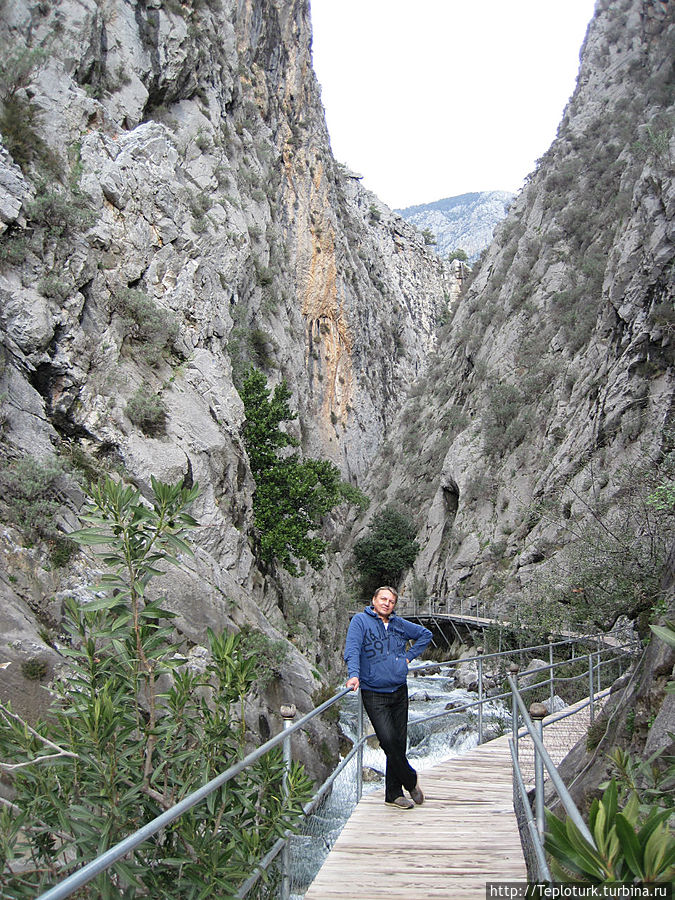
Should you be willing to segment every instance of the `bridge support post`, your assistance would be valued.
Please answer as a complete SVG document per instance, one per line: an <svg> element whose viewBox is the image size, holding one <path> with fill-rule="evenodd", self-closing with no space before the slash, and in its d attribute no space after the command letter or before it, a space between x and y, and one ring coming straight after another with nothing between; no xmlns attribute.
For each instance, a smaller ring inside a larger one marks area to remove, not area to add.
<svg viewBox="0 0 675 900"><path fill-rule="evenodd" d="M550 698L550 712L553 713L554 709L553 703L554 701L554 679L553 656L553 649L554 635L550 634L548 635L549 649L549 676Z"/></svg>
<svg viewBox="0 0 675 900"><path fill-rule="evenodd" d="M482 745L483 739L483 662L482 655L484 651L484 647L480 646L476 648L477 656L478 690L479 705L478 708L478 743Z"/></svg>
<svg viewBox="0 0 675 900"><path fill-rule="evenodd" d="M543 838L545 827L544 804L544 762L535 745L534 750L535 778L535 813L537 828L539 835ZM529 712L538 736L543 742L543 719L547 712L545 705L541 703L533 703L530 707Z"/></svg>
<svg viewBox="0 0 675 900"><path fill-rule="evenodd" d="M514 752L517 761L518 759L518 708L515 690L512 693L512 733ZM511 663L509 667L509 673L517 691L518 686L518 678L519 666L515 663Z"/></svg>
<svg viewBox="0 0 675 900"><path fill-rule="evenodd" d="M588 653L588 666L589 688L589 703L590 723L594 724L594 675L593 652Z"/></svg>
<svg viewBox="0 0 675 900"><path fill-rule="evenodd" d="M359 691L358 703L357 732L358 749L357 754L356 794L356 802L359 803L362 796L363 774L363 748L364 726L364 708L362 698Z"/></svg>
<svg viewBox="0 0 675 900"><path fill-rule="evenodd" d="M281 864L282 870L280 892L280 900L289 900L290 896L290 855L289 838L286 843L282 852L282 859ZM289 735L283 740L283 756L285 768L285 772L282 785L282 790L286 796L288 792L288 785L287 781L291 766L292 757L291 744L291 736ZM284 730L290 729L297 711L295 704L281 706L280 710L283 720L283 724Z"/></svg>

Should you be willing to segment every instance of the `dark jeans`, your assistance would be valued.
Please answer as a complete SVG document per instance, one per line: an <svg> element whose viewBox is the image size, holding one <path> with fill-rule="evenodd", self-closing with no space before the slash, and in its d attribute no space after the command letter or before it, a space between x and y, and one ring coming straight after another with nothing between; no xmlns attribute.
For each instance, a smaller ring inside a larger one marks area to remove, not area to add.
<svg viewBox="0 0 675 900"><path fill-rule="evenodd" d="M403 685L392 693L381 693L361 688L363 704L374 728L380 744L386 755L385 794L385 802L391 802L403 795L403 786L410 792L417 784L417 773L410 765L406 757L407 743L408 694L407 684Z"/></svg>

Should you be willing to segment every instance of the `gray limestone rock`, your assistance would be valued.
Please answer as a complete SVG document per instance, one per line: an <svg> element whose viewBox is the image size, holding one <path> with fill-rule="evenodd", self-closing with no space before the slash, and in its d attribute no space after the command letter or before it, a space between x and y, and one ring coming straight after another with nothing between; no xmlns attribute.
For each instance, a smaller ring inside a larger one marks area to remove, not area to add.
<svg viewBox="0 0 675 900"><path fill-rule="evenodd" d="M20 168L12 162L10 157L6 150L0 144L0 234L4 233L9 225L18 221L24 202L33 195L29 184L24 178Z"/></svg>

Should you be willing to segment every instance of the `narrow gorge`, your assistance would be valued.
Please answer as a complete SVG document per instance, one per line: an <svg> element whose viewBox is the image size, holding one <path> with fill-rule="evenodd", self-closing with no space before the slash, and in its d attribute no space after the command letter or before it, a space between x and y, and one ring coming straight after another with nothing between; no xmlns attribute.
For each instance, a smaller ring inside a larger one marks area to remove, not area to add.
<svg viewBox="0 0 675 900"><path fill-rule="evenodd" d="M93 555L63 547L75 527L87 479L116 471L149 496L150 477L199 485L193 555L160 586L192 653L202 652L207 629L253 629L285 653L272 682L249 698L248 715L263 736L278 729L278 705L291 699L303 711L343 676L341 653L348 612L359 602L352 548L388 505L410 513L421 550L402 585L403 597L487 605L506 619L583 622L604 628L620 616L637 622L644 635L658 597L666 614L673 593L658 593L672 539L674 357L673 5L661 0L599 0L583 47L578 83L553 142L471 271L437 256L422 234L363 187L359 177L333 158L311 56L310 6L307 0L64 0L54 3L0 0L0 483L0 661L0 694L29 718L45 709L45 685L62 667L59 630L66 598L88 601L99 574ZM238 388L252 364L274 385L286 380L298 418L289 427L305 456L328 460L372 501L367 512L344 505L323 521L321 535L329 544L325 568L297 578L261 558L253 521L254 482L242 436L244 409ZM30 522L16 472L43 485ZM670 658L661 658L654 688L659 712ZM328 758L337 751L335 735L315 734ZM665 734L674 713L666 701L657 733ZM41 666L41 680L26 676L31 660ZM670 489L670 506L650 502Z"/></svg>

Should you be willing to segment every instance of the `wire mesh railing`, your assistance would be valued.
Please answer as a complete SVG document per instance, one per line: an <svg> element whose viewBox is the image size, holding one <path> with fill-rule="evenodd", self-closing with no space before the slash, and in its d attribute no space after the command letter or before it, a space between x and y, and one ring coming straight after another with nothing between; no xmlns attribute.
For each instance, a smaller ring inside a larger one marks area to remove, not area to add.
<svg viewBox="0 0 675 900"><path fill-rule="evenodd" d="M514 805L519 822L527 866L532 880L539 882L548 882L552 880L544 848L544 794L545 772L553 785L565 811L586 840L595 848L595 842L544 744L544 727L545 707L539 703L533 703L528 710L517 683L517 675L508 677L513 703L513 734L509 739L514 778ZM520 750L521 735L529 737L534 747L534 814L531 807L528 787L523 771ZM555 717L556 722L578 712L577 708ZM588 706L599 699L591 693L588 699ZM516 724L520 718L523 723L522 733Z"/></svg>
<svg viewBox="0 0 675 900"><path fill-rule="evenodd" d="M518 649L486 654L479 652L474 656L417 666L414 671L419 674L432 667L476 664L477 699L442 712L414 718L417 725L465 711L476 711L478 743L484 740L484 715L487 703L510 703L516 760L521 726L529 731L532 722L521 695L531 692L537 699L546 694L552 710L556 687L574 685L577 692L586 695L592 721L601 684L610 682L631 657L635 646L606 634L600 642L595 636L573 637ZM282 731L212 780L41 895L37 900L64 900L140 846L276 747L282 744L287 771L292 763L291 737L352 692L344 687L322 704L296 720L296 709L292 706L280 708L285 725ZM363 707L359 697L356 733L352 748L303 809L305 820L315 814L326 800L340 775L352 770L354 805L360 799L362 792L363 755L365 743L373 734L366 731ZM291 888L290 830L277 839L242 884L233 887L233 895L242 900L250 896L272 865L278 868L277 898L288 900ZM531 683L517 684L520 665L515 660L545 650L549 660L522 673ZM502 682L503 689L485 691L487 675L494 682ZM541 737L533 736L535 746L540 754ZM555 660L556 654L569 657Z"/></svg>

